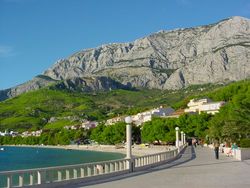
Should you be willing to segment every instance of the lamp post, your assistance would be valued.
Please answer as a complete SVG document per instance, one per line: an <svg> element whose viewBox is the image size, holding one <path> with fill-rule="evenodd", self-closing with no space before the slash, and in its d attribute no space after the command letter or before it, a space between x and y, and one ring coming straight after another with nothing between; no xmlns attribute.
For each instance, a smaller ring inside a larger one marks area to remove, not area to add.
<svg viewBox="0 0 250 188"><path fill-rule="evenodd" d="M185 132L181 131L181 145L184 145L184 133Z"/></svg>
<svg viewBox="0 0 250 188"><path fill-rule="evenodd" d="M186 134L184 132L184 142L182 143L186 144Z"/></svg>
<svg viewBox="0 0 250 188"><path fill-rule="evenodd" d="M177 127L175 128L176 132L176 148L179 148L179 127Z"/></svg>
<svg viewBox="0 0 250 188"><path fill-rule="evenodd" d="M131 128L132 118L129 116L128 115L125 119L126 125L127 123L126 128L126 140L127 146L126 159L128 159L126 163L127 163L127 168L131 173L133 170L133 166L131 158L132 160L132 146L131 148L132 143L132 139L131 136L132 138Z"/></svg>
<svg viewBox="0 0 250 188"><path fill-rule="evenodd" d="M131 147L132 143L132 138L131 138L132 136L131 131L132 133L131 128L131 126L132 120L130 116L127 116L125 119L126 125L127 123L126 128L126 140L127 146L127 150L126 154L127 153L126 157L127 159L131 159L132 158L132 154L131 150L132 151Z"/></svg>

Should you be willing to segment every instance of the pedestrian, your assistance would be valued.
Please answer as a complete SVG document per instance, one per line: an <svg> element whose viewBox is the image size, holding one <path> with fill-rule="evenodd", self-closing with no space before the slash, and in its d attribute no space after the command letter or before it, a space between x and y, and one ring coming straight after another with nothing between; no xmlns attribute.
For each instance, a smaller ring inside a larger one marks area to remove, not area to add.
<svg viewBox="0 0 250 188"><path fill-rule="evenodd" d="M192 145L196 147L196 139L194 137L192 140Z"/></svg>
<svg viewBox="0 0 250 188"><path fill-rule="evenodd" d="M218 159L219 159L219 142L216 140L214 143L214 144L215 158Z"/></svg>

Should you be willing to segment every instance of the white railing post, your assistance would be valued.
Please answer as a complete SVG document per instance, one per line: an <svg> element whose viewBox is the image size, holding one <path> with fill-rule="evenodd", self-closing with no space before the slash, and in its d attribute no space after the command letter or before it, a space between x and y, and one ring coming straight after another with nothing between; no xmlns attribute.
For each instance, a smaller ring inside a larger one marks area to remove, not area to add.
<svg viewBox="0 0 250 188"><path fill-rule="evenodd" d="M161 154L159 154L158 157L158 162L162 161L161 160Z"/></svg>
<svg viewBox="0 0 250 188"><path fill-rule="evenodd" d="M112 163L110 163L110 172L114 172L114 164Z"/></svg>
<svg viewBox="0 0 250 188"><path fill-rule="evenodd" d="M89 165L87 168L87 176L91 176L91 167Z"/></svg>
<svg viewBox="0 0 250 188"><path fill-rule="evenodd" d="M61 170L58 170L57 173L58 177L58 181L62 181L62 174Z"/></svg>
<svg viewBox="0 0 250 188"><path fill-rule="evenodd" d="M119 163L117 162L115 162L115 171L116 173L119 169Z"/></svg>
<svg viewBox="0 0 250 188"><path fill-rule="evenodd" d="M29 176L30 178L30 185L34 185L34 175L32 171Z"/></svg>
<svg viewBox="0 0 250 188"><path fill-rule="evenodd" d="M94 176L97 175L97 165L94 165L93 168L93 174Z"/></svg>
<svg viewBox="0 0 250 188"><path fill-rule="evenodd" d="M119 169L120 171L123 170L124 166L123 168L123 162L120 161L119 164Z"/></svg>
<svg viewBox="0 0 250 188"><path fill-rule="evenodd" d="M69 180L70 178L70 173L69 169L66 169L66 180Z"/></svg>
<svg viewBox="0 0 250 188"><path fill-rule="evenodd" d="M19 177L19 185L21 188L24 184L23 178L23 174L20 174Z"/></svg>
<svg viewBox="0 0 250 188"><path fill-rule="evenodd" d="M104 165L102 164L100 165L98 165L98 174L103 174L104 172Z"/></svg>
<svg viewBox="0 0 250 188"><path fill-rule="evenodd" d="M76 179L77 179L77 169L73 169L73 178Z"/></svg>
<svg viewBox="0 0 250 188"><path fill-rule="evenodd" d="M40 184L44 184L45 182L45 172L43 171L37 171L38 178L38 182L39 186Z"/></svg>
<svg viewBox="0 0 250 188"><path fill-rule="evenodd" d="M7 188L13 187L12 186L12 175L8 175L7 178Z"/></svg>
<svg viewBox="0 0 250 188"><path fill-rule="evenodd" d="M85 176L84 169L85 168L80 168L81 179L82 178Z"/></svg>
<svg viewBox="0 0 250 188"><path fill-rule="evenodd" d="M105 165L105 173L109 173L110 172L109 167L109 166L106 162Z"/></svg>

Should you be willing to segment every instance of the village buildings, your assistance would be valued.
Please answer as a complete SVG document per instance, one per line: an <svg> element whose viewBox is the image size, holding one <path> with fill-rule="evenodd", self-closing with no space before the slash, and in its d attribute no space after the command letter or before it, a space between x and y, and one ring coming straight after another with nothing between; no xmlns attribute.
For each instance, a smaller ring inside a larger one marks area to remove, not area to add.
<svg viewBox="0 0 250 188"><path fill-rule="evenodd" d="M184 109L185 113L195 112L200 114L201 112L205 112L209 114L214 114L219 112L219 110L225 103L224 101L214 102L210 99L208 98L204 98L202 99L193 99L187 104L188 108Z"/></svg>
<svg viewBox="0 0 250 188"><path fill-rule="evenodd" d="M131 116L133 124L137 126L139 126L146 122L151 121L153 116L154 117L173 118L177 118L181 115L187 113L196 113L201 114L199 113L204 112L210 114L214 114L219 112L219 110L225 103L224 101L214 102L211 99L207 98L204 98L200 99L191 99L187 105L187 109L179 109L175 111L173 108L167 107L169 108L164 108L161 106L158 108L154 108L154 109L139 113ZM97 127L98 126L98 122L94 121L89 121L85 119L81 121L81 124L77 125L71 125L63 127L66 129L75 130L82 128L86 130ZM10 131L0 132L0 136L14 136L21 135L22 137L35 136L39 136L42 134L42 130L39 130L35 131L26 131L20 134L16 132ZM107 120L105 124L106 125L112 125L119 122L124 122L125 116L119 116ZM57 120L52 118L50 121L55 121Z"/></svg>

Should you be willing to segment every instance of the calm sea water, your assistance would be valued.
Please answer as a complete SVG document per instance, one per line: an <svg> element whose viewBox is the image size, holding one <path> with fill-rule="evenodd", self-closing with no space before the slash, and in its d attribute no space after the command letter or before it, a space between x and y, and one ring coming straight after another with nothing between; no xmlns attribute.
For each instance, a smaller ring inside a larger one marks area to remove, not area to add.
<svg viewBox="0 0 250 188"><path fill-rule="evenodd" d="M0 171L37 168L42 167L46 167L66 165L86 163L93 162L109 160L120 159L124 157L124 154L114 153L110 153L90 151L69 150L59 149L42 148L22 147L12 147L0 146L4 148L4 151L0 151Z"/></svg>

